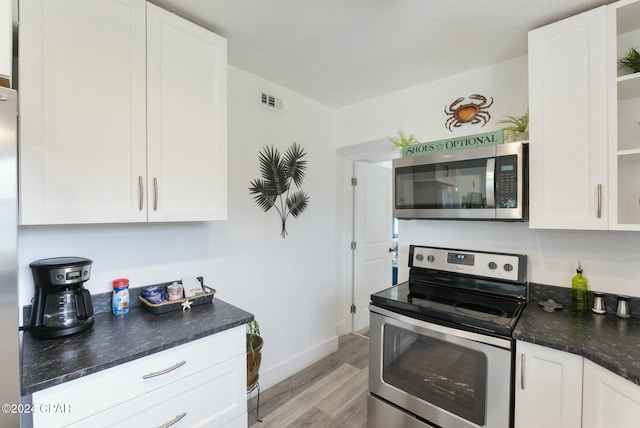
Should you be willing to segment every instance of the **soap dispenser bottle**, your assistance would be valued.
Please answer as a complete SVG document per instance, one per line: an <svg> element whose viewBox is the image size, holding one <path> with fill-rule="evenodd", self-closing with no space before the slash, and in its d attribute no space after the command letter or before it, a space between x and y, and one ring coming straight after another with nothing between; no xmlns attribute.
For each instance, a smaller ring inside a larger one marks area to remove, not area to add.
<svg viewBox="0 0 640 428"><path fill-rule="evenodd" d="M586 277L581 273L583 272L580 261L578 263L578 267L576 271L576 275L572 279L572 310L578 312L588 312L589 307L588 302L588 281Z"/></svg>

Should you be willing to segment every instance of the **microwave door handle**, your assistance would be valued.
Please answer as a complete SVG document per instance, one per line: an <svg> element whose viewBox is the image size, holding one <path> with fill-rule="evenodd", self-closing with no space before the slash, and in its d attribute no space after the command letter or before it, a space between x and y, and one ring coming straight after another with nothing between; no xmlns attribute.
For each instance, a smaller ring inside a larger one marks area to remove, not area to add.
<svg viewBox="0 0 640 428"><path fill-rule="evenodd" d="M495 208L496 203L495 200L495 158L488 158L486 168L486 176L485 180L486 184L486 199L488 208Z"/></svg>

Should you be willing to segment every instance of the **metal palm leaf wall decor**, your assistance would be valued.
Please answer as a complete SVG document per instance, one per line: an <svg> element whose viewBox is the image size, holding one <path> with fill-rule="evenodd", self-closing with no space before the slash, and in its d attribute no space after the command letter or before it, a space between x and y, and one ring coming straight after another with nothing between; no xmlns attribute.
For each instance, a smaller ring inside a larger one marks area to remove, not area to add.
<svg viewBox="0 0 640 428"><path fill-rule="evenodd" d="M306 154L299 144L294 142L282 156L277 148L266 146L259 154L259 161L261 178L251 180L249 189L259 207L266 212L273 207L281 217L281 235L284 239L287 235L286 222L289 214L296 218L308 207L309 197L300 187L304 178L307 161L302 159ZM292 181L295 186L299 190L292 190Z"/></svg>

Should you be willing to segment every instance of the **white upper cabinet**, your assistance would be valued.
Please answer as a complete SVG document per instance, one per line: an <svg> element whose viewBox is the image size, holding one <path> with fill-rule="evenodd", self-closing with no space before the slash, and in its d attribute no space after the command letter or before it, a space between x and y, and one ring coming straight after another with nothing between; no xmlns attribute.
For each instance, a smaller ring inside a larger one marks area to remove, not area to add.
<svg viewBox="0 0 640 428"><path fill-rule="evenodd" d="M226 147L227 135L226 40L154 5L147 4L147 124L148 182L151 190L148 194L149 221L212 220L226 219L227 213L227 154Z"/></svg>
<svg viewBox="0 0 640 428"><path fill-rule="evenodd" d="M89 223L146 221L146 207L140 208L139 177L146 179L146 146L145 7L144 0L102 0L89 2L78 0L21 0L20 6L19 48L20 104L20 223L26 224Z"/></svg>
<svg viewBox="0 0 640 428"><path fill-rule="evenodd" d="M140 0L56 0L22 0L20 12L19 67L20 81L20 223L25 224L112 223L158 221L200 221L226 219L226 41L196 25Z"/></svg>
<svg viewBox="0 0 640 428"><path fill-rule="evenodd" d="M529 32L529 95L530 131L530 228L607 229L608 174L607 161L608 146L607 121L607 9L603 6Z"/></svg>
<svg viewBox="0 0 640 428"><path fill-rule="evenodd" d="M609 18L609 55L607 61L609 69L609 121L610 125L609 134L610 143L609 168L611 188L610 209L610 228L621 230L640 230L640 72L633 73L629 68L618 68L618 60L627 54L630 48L640 51L640 1L621 0L608 6Z"/></svg>

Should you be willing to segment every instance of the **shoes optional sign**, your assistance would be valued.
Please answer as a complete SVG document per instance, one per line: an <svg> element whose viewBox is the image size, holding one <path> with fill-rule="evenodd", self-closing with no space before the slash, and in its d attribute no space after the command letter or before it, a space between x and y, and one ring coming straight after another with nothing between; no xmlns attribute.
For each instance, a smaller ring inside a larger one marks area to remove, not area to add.
<svg viewBox="0 0 640 428"><path fill-rule="evenodd" d="M466 136L458 137L430 142L416 144L405 146L402 150L402 156L405 157L415 156L448 151L457 150L502 144L504 141L504 134L502 130Z"/></svg>

